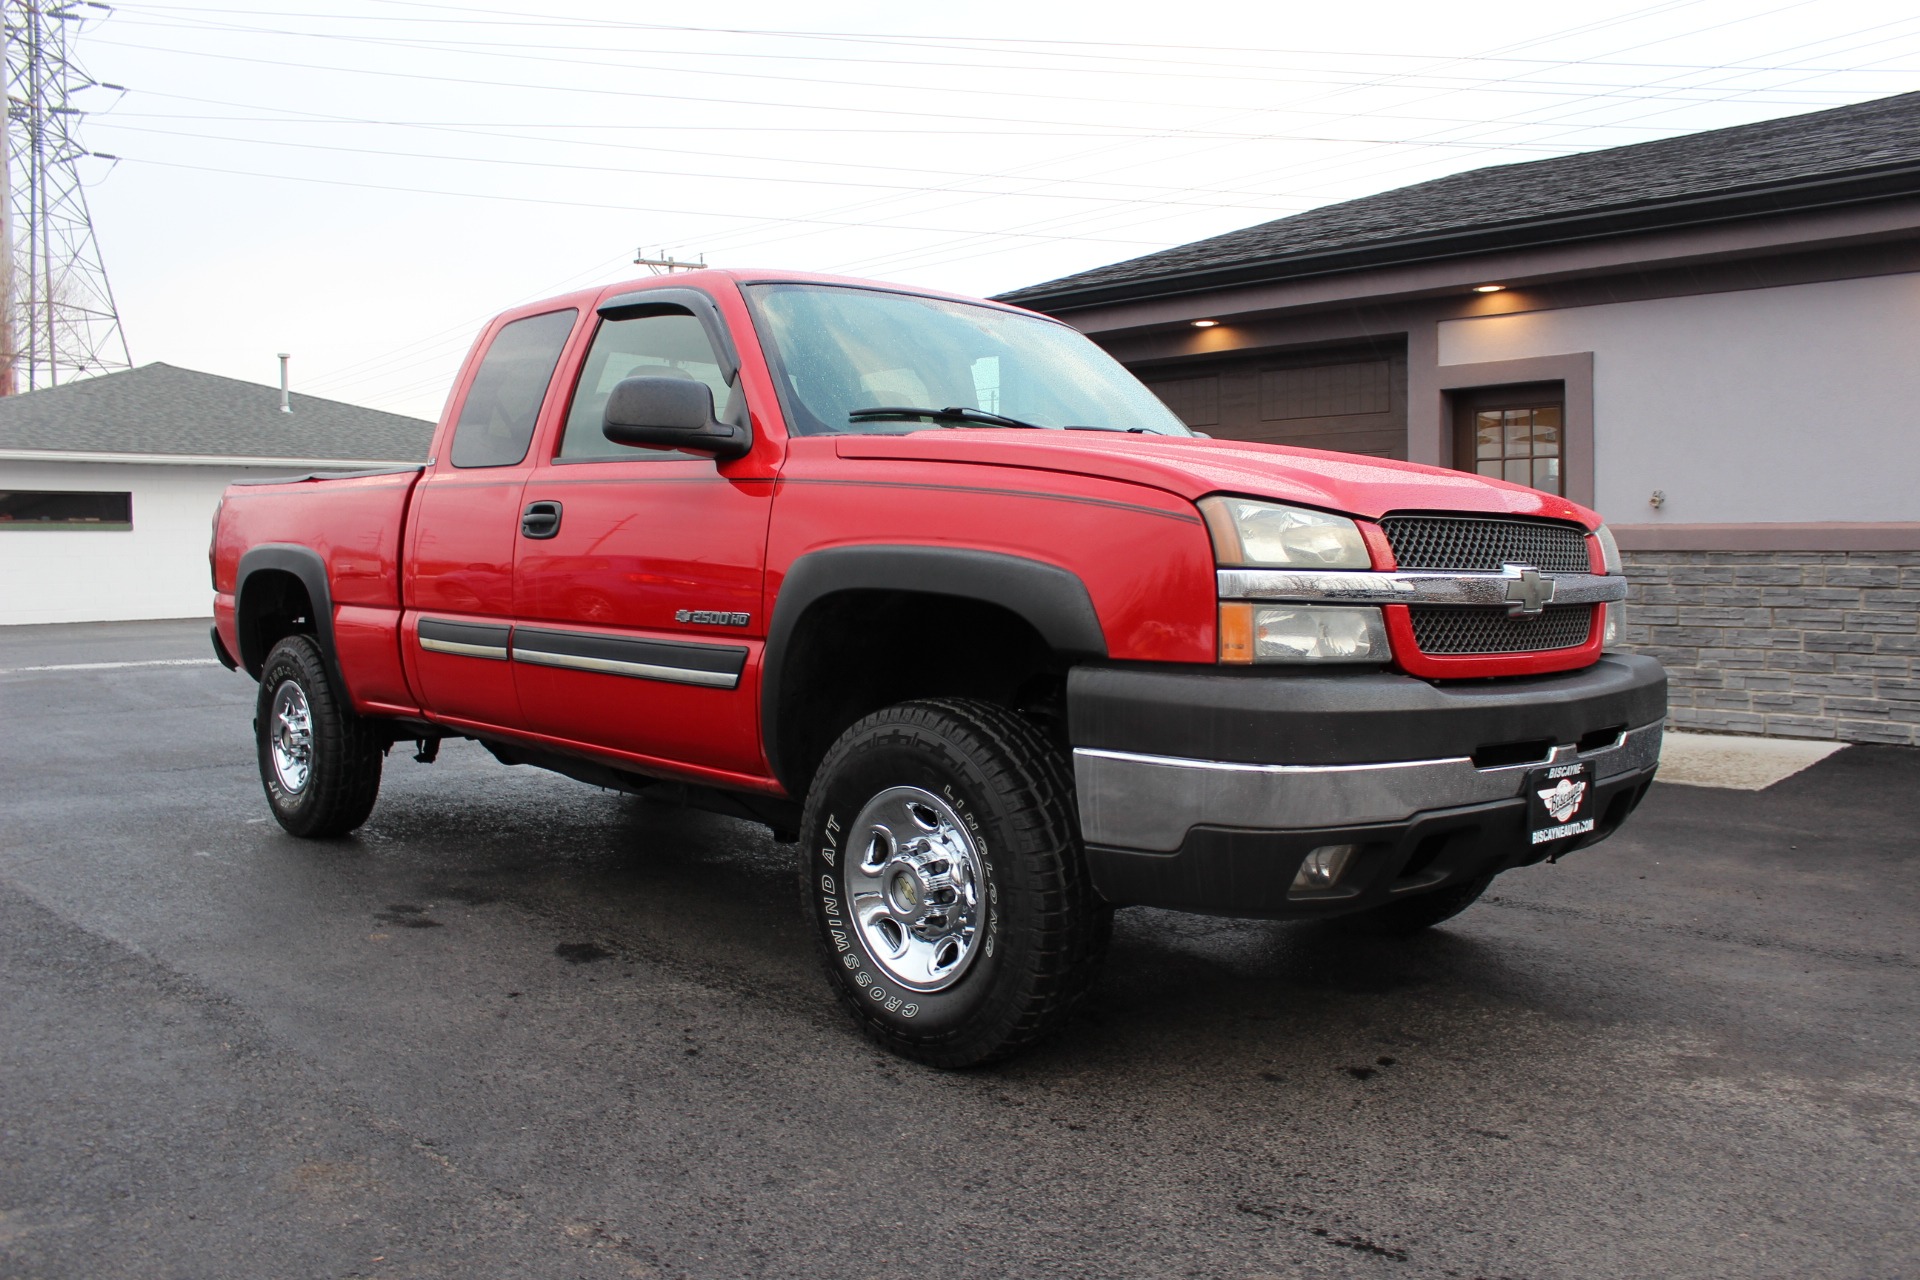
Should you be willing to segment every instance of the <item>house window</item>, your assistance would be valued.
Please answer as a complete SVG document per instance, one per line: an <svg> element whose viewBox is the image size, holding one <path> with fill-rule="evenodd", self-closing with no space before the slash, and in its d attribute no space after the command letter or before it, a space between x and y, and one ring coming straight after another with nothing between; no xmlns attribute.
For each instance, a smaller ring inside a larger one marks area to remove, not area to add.
<svg viewBox="0 0 1920 1280"><path fill-rule="evenodd" d="M1565 395L1562 383L1455 391L1455 456L1457 468L1565 496Z"/></svg>
<svg viewBox="0 0 1920 1280"><path fill-rule="evenodd" d="M0 528L41 529L131 530L132 526L132 494L127 492L57 491L12 491L0 491Z"/></svg>

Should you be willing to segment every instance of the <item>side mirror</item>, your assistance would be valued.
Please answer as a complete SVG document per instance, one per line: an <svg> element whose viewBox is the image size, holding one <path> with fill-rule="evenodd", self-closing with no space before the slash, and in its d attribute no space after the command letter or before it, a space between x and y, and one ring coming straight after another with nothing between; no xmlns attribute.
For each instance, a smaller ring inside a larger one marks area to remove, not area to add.
<svg viewBox="0 0 1920 1280"><path fill-rule="evenodd" d="M704 382L683 378L642 376L624 379L614 387L606 403L602 433L611 442L629 446L664 448L706 453L722 460L742 457L752 446L750 429L716 420L711 389Z"/></svg>

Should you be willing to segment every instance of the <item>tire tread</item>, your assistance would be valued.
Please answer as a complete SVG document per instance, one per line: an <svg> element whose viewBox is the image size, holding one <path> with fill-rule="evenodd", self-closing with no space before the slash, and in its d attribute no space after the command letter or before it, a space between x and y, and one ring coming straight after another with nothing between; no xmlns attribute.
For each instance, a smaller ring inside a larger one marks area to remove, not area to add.
<svg viewBox="0 0 1920 1280"><path fill-rule="evenodd" d="M290 833L301 838L329 838L348 834L365 823L378 799L385 746L370 723L352 711L334 688L317 641L308 634L287 635L274 646L262 668L256 727L262 777L275 818ZM273 694L282 679L276 669L289 667L305 689L313 721L314 761L306 803L288 813L274 798L267 734Z"/></svg>
<svg viewBox="0 0 1920 1280"><path fill-rule="evenodd" d="M893 1051L940 1068L972 1067L1002 1060L1034 1044L1062 1026L1096 974L1111 932L1111 908L1093 892L1081 848L1071 776L1062 754L1029 720L997 704L958 698L934 698L900 704L872 714L850 727L825 757L817 778L827 777L842 758L884 725L924 743L925 735L974 740L970 756L986 770L988 785L1009 803L1001 818L1023 837L1018 852L1037 894L1024 971L1014 976L1019 997L987 1025L935 1039L911 1038L876 1020L842 980L832 981L837 994L871 1037ZM817 781L808 798L802 829L813 830L824 789ZM816 939L831 972L831 950L817 928Z"/></svg>

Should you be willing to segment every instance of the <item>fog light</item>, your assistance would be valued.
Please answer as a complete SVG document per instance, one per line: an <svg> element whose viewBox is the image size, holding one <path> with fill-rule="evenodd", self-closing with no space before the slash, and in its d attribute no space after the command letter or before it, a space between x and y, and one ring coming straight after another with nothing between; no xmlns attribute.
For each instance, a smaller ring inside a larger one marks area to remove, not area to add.
<svg viewBox="0 0 1920 1280"><path fill-rule="evenodd" d="M1600 607L1603 619L1603 649L1609 651L1614 649L1618 640L1618 609L1613 604L1602 604Z"/></svg>
<svg viewBox="0 0 1920 1280"><path fill-rule="evenodd" d="M1293 892L1328 889L1335 886L1360 849L1357 844L1339 844L1318 847L1309 852L1300 866L1291 886Z"/></svg>

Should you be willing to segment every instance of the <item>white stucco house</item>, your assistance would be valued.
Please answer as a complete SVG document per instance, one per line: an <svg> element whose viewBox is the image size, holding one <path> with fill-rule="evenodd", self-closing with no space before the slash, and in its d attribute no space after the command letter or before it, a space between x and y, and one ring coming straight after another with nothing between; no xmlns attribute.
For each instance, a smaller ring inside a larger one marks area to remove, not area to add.
<svg viewBox="0 0 1920 1280"><path fill-rule="evenodd" d="M210 616L211 594L207 554L212 520L221 492L232 480L423 462L434 423L304 395L290 396L290 412L281 412L279 389L155 363L139 368L0 399L0 625Z"/></svg>

